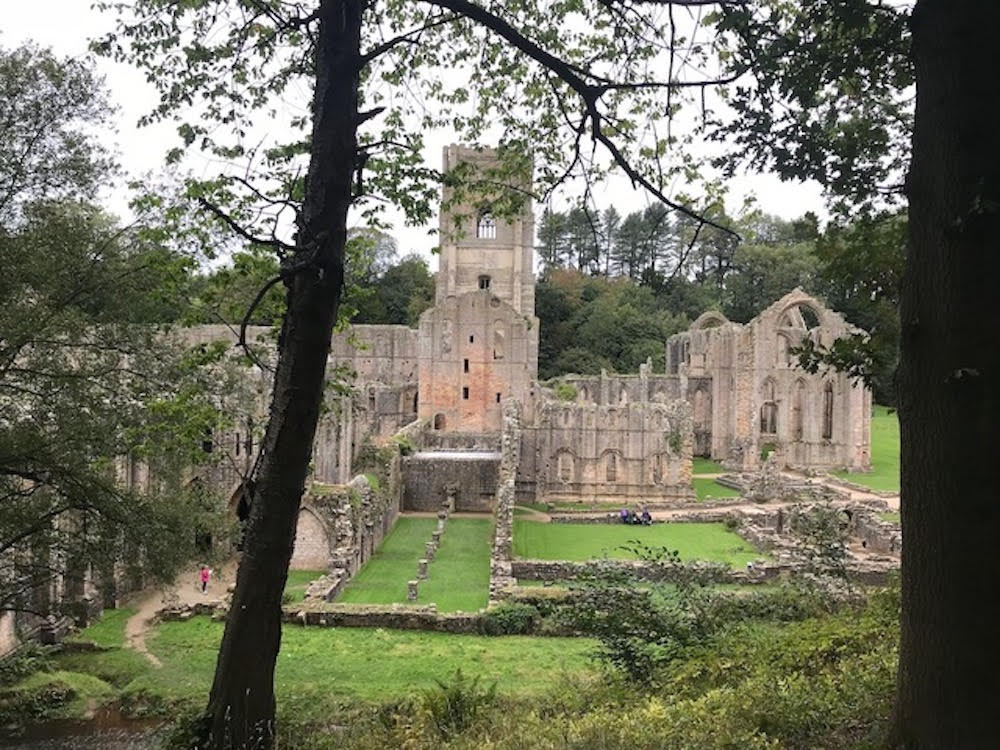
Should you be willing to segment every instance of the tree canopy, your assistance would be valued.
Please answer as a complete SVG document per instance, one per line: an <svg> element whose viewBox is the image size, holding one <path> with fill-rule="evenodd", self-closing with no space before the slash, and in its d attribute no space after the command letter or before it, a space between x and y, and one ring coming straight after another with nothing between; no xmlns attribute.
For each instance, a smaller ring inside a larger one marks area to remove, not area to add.
<svg viewBox="0 0 1000 750"><path fill-rule="evenodd" d="M219 420L211 379L203 377L199 362L170 340L162 324L179 316L181 303L175 294L190 267L186 259L147 241L137 227L126 227L83 198L106 180L114 162L89 129L104 119L105 94L85 62L59 60L47 51L28 47L0 52L0 67L12 114L24 117L0 132L0 184L5 189L0 239L3 273L0 280L0 452L0 608L48 613L50 581L64 576L80 595L86 569L113 600L118 569L128 559L133 572L169 577L193 553L194 525L212 520L211 503L202 493L191 493L181 485L179 467L196 463L203 434ZM121 482L127 472L141 462L171 481Z"/></svg>

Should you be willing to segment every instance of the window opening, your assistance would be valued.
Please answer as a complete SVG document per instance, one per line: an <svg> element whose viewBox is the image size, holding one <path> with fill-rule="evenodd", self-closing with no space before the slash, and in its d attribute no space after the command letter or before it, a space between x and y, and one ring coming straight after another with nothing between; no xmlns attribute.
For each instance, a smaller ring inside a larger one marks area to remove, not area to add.
<svg viewBox="0 0 1000 750"><path fill-rule="evenodd" d="M468 400L469 398L469 389L467 386L462 388L462 396L463 400Z"/></svg>
<svg viewBox="0 0 1000 750"><path fill-rule="evenodd" d="M606 483L615 483L617 480L617 456L613 453L607 454L606 463Z"/></svg>
<svg viewBox="0 0 1000 750"><path fill-rule="evenodd" d="M833 427L833 410L834 396L832 383L827 383L824 389L823 408L823 426L822 437L825 439L832 439Z"/></svg>
<svg viewBox="0 0 1000 750"><path fill-rule="evenodd" d="M496 222L491 213L485 211L480 213L477 225L477 230L476 237L482 239L495 239L497 230Z"/></svg>
<svg viewBox="0 0 1000 750"><path fill-rule="evenodd" d="M491 277L487 275L482 275L478 277L478 288L481 290L486 290L490 289L491 283Z"/></svg>

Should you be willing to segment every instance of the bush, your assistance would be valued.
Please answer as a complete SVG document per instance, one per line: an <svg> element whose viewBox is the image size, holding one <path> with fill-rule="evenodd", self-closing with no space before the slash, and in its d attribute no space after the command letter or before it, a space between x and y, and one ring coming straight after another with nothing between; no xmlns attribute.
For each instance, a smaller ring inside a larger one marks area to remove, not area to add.
<svg viewBox="0 0 1000 750"><path fill-rule="evenodd" d="M772 589L764 589L741 592L717 592L712 596L706 613L717 626L735 622L754 620L765 620L777 622L795 622L829 613L835 606L835 602L829 601L816 589L786 583Z"/></svg>
<svg viewBox="0 0 1000 750"><path fill-rule="evenodd" d="M13 690L0 694L0 725L15 724L25 721L36 721L51 716L76 697L76 692L72 687L61 681L54 681L35 689Z"/></svg>
<svg viewBox="0 0 1000 750"><path fill-rule="evenodd" d="M478 676L471 679L465 678L460 669L455 672L454 680L448 684L437 680L437 688L425 691L422 697L422 706L428 713L437 732L441 738L446 739L467 729L480 712L496 700L496 686L494 682L487 688L481 688L479 684L480 680Z"/></svg>
<svg viewBox="0 0 1000 750"><path fill-rule="evenodd" d="M51 654L51 649L35 643L31 643L26 645L13 654L0 661L0 687L10 686L33 673L43 671L51 671L52 667Z"/></svg>
<svg viewBox="0 0 1000 750"><path fill-rule="evenodd" d="M480 620L482 632L487 635L524 635L533 632L540 618L540 614L537 608L531 604L515 602L507 602L494 607L483 614Z"/></svg>
<svg viewBox="0 0 1000 750"><path fill-rule="evenodd" d="M554 387L554 391L557 399L563 401L570 402L575 401L578 395L577 388L571 384L563 382L557 382Z"/></svg>

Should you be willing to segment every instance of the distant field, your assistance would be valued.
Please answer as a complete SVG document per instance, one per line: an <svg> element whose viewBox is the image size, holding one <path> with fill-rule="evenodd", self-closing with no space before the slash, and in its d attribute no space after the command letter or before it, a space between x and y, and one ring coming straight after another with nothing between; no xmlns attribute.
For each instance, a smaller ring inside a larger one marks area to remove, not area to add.
<svg viewBox="0 0 1000 750"><path fill-rule="evenodd" d="M437 555L429 567L429 578L420 584L418 603L436 603L440 611L477 610L487 604L489 583L489 562L492 522L488 519L450 518L448 522ZM424 557L425 546L437 524L437 518L401 517L374 555L352 580L337 601L348 603L383 604L407 602L407 581L416 578L418 560Z"/></svg>
<svg viewBox="0 0 1000 750"><path fill-rule="evenodd" d="M578 561L605 557L629 559L635 556L620 548L637 540L647 545L676 549L682 560L710 560L741 566L762 555L740 537L729 531L720 523L660 523L647 527L616 524L582 524L542 523L523 518L515 519L514 534L514 550L517 557L528 559L570 560Z"/></svg>
<svg viewBox="0 0 1000 750"><path fill-rule="evenodd" d="M878 490L899 491L900 445L898 417L895 412L890 413L888 407L876 406L871 425L871 455L872 471L868 473L835 472L836 475L853 482Z"/></svg>

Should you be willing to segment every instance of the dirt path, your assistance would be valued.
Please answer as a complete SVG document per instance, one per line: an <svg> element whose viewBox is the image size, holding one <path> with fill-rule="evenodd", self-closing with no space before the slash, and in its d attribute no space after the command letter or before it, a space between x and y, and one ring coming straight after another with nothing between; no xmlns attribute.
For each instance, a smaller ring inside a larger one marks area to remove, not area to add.
<svg viewBox="0 0 1000 750"><path fill-rule="evenodd" d="M139 595L133 603L137 611L125 624L125 647L133 649L144 656L154 667L160 668L163 664L146 646L146 636L154 623L156 615L168 605L202 603L216 604L222 602L229 584L235 580L236 560L230 560L218 569L214 570L207 592L202 593L198 581L199 566L184 570L170 586L145 591Z"/></svg>

